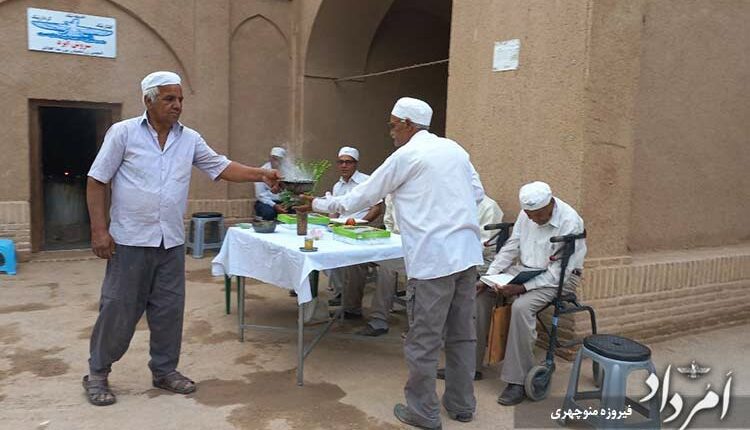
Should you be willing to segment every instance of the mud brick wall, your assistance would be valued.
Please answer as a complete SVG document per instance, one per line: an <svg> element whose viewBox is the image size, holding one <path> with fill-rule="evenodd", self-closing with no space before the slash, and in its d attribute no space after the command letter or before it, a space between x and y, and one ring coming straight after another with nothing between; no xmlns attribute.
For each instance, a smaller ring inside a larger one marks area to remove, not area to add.
<svg viewBox="0 0 750 430"><path fill-rule="evenodd" d="M646 344L685 335L743 323L750 321L750 246L741 246L638 257L623 264L600 266L587 263L579 296L582 302L594 307L597 316L598 332L622 335ZM560 333L562 339L583 338L591 332L587 314L580 313L560 319ZM571 358L575 348L559 352L561 356ZM546 345L546 338L540 329L540 345ZM544 314L545 322L550 320L551 310Z"/></svg>

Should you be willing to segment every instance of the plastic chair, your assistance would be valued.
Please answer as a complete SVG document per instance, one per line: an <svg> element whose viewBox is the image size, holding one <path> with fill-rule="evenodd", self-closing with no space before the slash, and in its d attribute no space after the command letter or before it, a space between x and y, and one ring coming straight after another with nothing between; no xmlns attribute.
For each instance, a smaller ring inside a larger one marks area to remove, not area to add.
<svg viewBox="0 0 750 430"><path fill-rule="evenodd" d="M657 429L661 428L659 405L660 395L653 396L649 401L648 408L626 396L628 375L633 371L643 369L655 374L655 367L651 360L651 352L649 348L633 340L616 335L599 334L586 337L583 341L583 346L578 352L572 369L566 396L563 405L563 410L584 410L590 404L582 405L577 400L599 400L597 407L619 412L629 407L635 412L646 418L646 420L633 421L608 419L604 416L589 416L587 420L575 422L589 425L596 428L640 428ZM600 388L592 391L579 391L578 386L582 359L586 357L591 358L603 370L603 380Z"/></svg>
<svg viewBox="0 0 750 430"><path fill-rule="evenodd" d="M192 214L188 240L185 247L192 249L192 254L193 258L202 258L205 249L218 249L221 247L225 231L223 215L217 212L199 212ZM218 232L215 241L207 242L205 237L206 227L210 223L216 223Z"/></svg>
<svg viewBox="0 0 750 430"><path fill-rule="evenodd" d="M16 262L15 245L13 241L9 239L0 239L0 272L4 272L10 275L16 275Z"/></svg>

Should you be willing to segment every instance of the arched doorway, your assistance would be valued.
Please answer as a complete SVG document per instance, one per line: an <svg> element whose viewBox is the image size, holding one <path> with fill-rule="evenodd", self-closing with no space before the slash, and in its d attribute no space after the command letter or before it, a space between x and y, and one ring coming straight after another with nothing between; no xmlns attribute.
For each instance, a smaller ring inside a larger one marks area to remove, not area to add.
<svg viewBox="0 0 750 430"><path fill-rule="evenodd" d="M230 41L230 135L229 154L231 159L248 165L259 166L267 161L270 149L274 146L286 145L289 140L289 115L291 100L290 70L291 60L287 39L274 22L261 15L255 15L243 21L233 32ZM247 184L229 184L229 199L245 199L249 197Z"/></svg>
<svg viewBox="0 0 750 430"><path fill-rule="evenodd" d="M302 133L304 156L308 158L333 158L339 146L346 145L358 147L362 155L360 170L370 173L394 150L385 123L395 100L403 95L425 99L434 109L432 131L444 135L448 69L447 62L403 70L404 67L435 62L448 59L450 38L451 0L364 0L353 2L342 0L324 0L319 9L309 40L305 62L304 101ZM337 175L332 171L327 180L332 183Z"/></svg>

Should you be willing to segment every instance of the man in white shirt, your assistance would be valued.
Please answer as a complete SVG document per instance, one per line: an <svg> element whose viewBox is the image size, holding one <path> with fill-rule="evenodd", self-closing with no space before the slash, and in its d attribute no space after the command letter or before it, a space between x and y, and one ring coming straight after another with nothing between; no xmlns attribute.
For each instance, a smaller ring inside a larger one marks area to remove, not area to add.
<svg viewBox="0 0 750 430"><path fill-rule="evenodd" d="M358 164L360 156L359 150L353 147L345 146L339 149L336 165L340 175L339 180L333 185L332 196L342 196L369 178L369 175L363 173L358 170ZM348 213L335 213L333 217L342 218L362 219L368 222L371 222L378 218L383 211L383 203L379 202L371 207Z"/></svg>
<svg viewBox="0 0 750 430"><path fill-rule="evenodd" d="M524 270L542 269L547 270L522 285L513 284L489 287L481 281L477 283L477 369L481 364L485 352L492 309L498 299L513 298L510 327L502 369L501 379L508 384L498 399L499 403L508 406L520 403L525 398L524 385L526 374L535 365L533 350L537 335L536 328L536 312L556 297L561 265L559 260L551 261L551 257L558 251L562 244L551 243L549 239L554 236L582 233L584 229L584 222L574 209L562 200L553 196L549 185L543 182L533 182L523 186L518 193L522 209L517 218L511 236L498 253L488 269L487 275L503 273L515 275ZM575 253L571 256L566 270L564 290L574 292L579 281L586 251L585 239L576 244Z"/></svg>
<svg viewBox="0 0 750 430"><path fill-rule="evenodd" d="M180 354L185 293L184 246L184 217L193 165L215 180L222 179L234 182L250 182L262 180L274 188L280 178L277 171L260 169L233 162L212 150L198 133L178 121L182 110L183 100L180 76L171 72L154 72L143 79L141 86L146 111L143 115L113 124L108 131L100 150L88 173L87 200L91 224L92 249L97 256L108 260L101 292L99 314L91 336L89 372L82 380L89 402L98 406L112 405L116 399L109 387L107 378L113 364L121 358L128 348L138 322L145 310L150 331L150 366L153 386L185 395L196 390L195 383L176 370ZM107 183L111 183L110 226L105 221Z"/></svg>
<svg viewBox="0 0 750 430"><path fill-rule="evenodd" d="M474 327L476 266L482 264L482 257L476 204L484 197L484 191L467 152L455 142L428 132L433 110L423 101L405 97L396 102L388 122L391 136L397 148L367 180L343 196L312 199L312 209L328 212L349 212L371 206L391 193L401 234L408 280L407 295L412 321L403 349L410 374L405 389L406 404L396 404L393 414L404 423L427 429L441 429L440 404L436 391L436 374L442 336L445 331L446 381L442 403L451 418L464 422L471 421L476 407L472 378L474 373L476 333Z"/></svg>
<svg viewBox="0 0 750 430"><path fill-rule="evenodd" d="M255 214L265 220L272 220L276 218L277 214L282 213L287 213L287 209L280 203L280 199L278 193L274 193L272 189L265 182L257 182L254 184L256 201L254 205ZM262 165L260 169L273 169L279 171L281 162L286 155L286 150L281 147L273 147L270 152L268 162Z"/></svg>
<svg viewBox="0 0 750 430"><path fill-rule="evenodd" d="M365 263L331 270L329 276L334 287L335 297L329 301L329 305L338 306L342 304L341 290L344 289L343 300L344 319L362 319L362 300L368 267ZM358 170L358 163L360 156L359 151L353 147L344 146L339 150L336 164L341 176L333 188L333 196L342 196L369 178L369 175L363 173ZM370 222L378 218L382 212L383 203L379 202L372 206L356 211L330 214L333 218L360 219Z"/></svg>
<svg viewBox="0 0 750 430"><path fill-rule="evenodd" d="M405 271L403 258L378 262L378 274L376 288L372 298L368 324L355 334L367 336L379 336L389 332L388 317L393 304L396 287L396 281L400 273ZM482 245L489 241L495 232L483 230L485 225L503 222L503 212L497 203L486 194L478 206L478 221L480 228ZM393 205L390 195L385 198L386 206L384 221L387 230L399 234L398 226L395 220ZM484 264L478 267L479 274L484 274L488 266L494 258L494 246L483 246L483 254ZM438 369L438 378L444 379L444 369Z"/></svg>

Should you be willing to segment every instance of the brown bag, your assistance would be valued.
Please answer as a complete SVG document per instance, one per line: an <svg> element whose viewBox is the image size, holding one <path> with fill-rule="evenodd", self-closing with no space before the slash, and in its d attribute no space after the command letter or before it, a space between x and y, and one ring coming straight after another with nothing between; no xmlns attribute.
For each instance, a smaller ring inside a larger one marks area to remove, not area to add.
<svg viewBox="0 0 750 430"><path fill-rule="evenodd" d="M493 308L488 342L488 360L489 364L496 364L500 362L504 359L509 329L511 313L511 307L509 303L506 305L498 305Z"/></svg>

